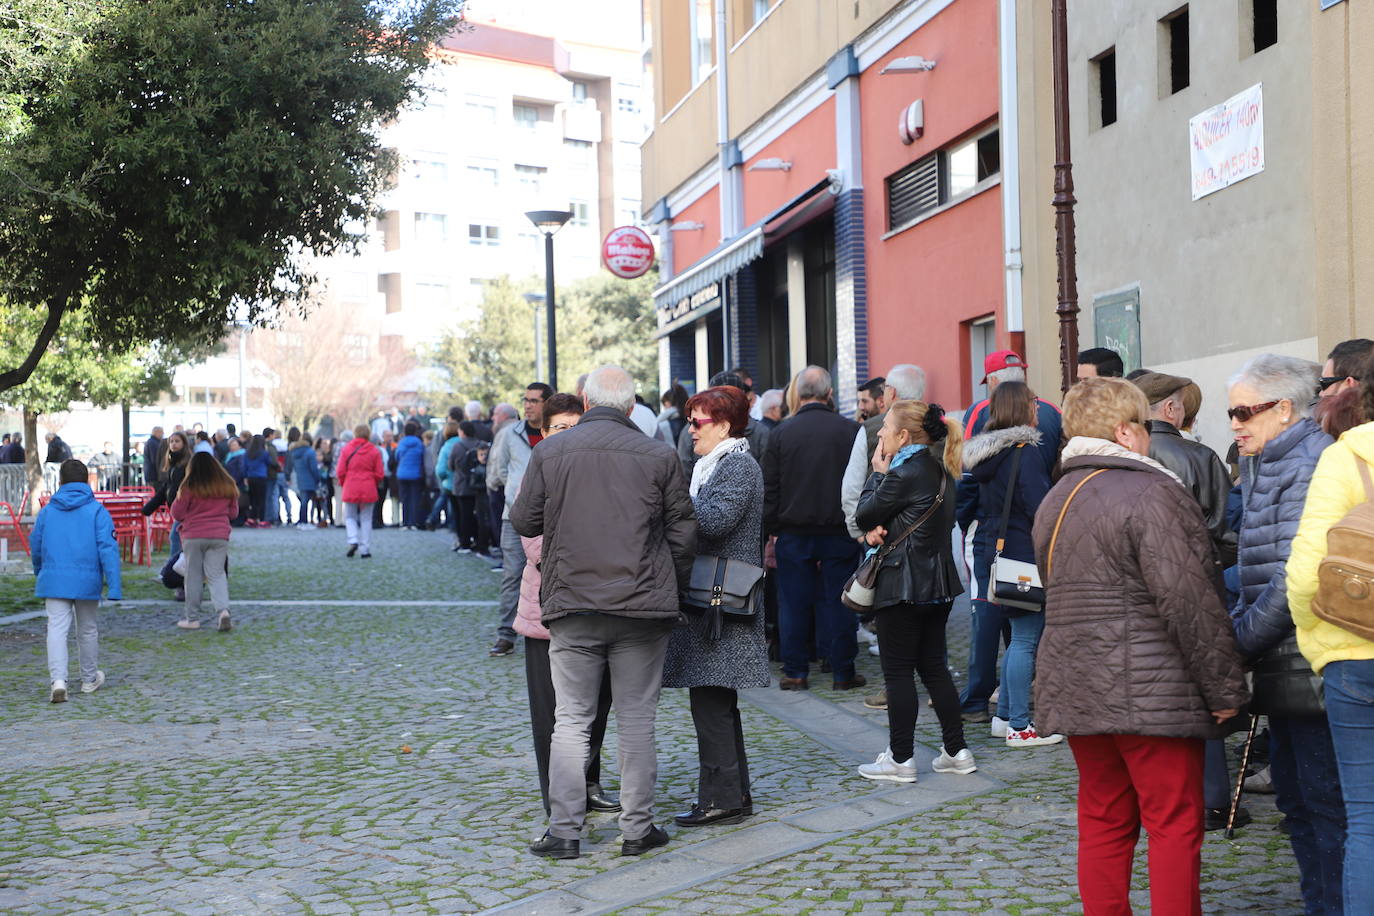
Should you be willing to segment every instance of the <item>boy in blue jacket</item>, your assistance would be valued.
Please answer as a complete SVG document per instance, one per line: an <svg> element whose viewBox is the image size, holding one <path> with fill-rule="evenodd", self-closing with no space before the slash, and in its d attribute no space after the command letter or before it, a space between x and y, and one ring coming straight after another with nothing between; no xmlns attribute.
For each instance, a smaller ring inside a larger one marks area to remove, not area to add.
<svg viewBox="0 0 1374 916"><path fill-rule="evenodd" d="M62 462L59 472L60 487L49 504L40 511L30 536L31 558L36 577L35 596L44 598L48 617L47 654L51 684L50 701L57 704L67 700L68 647L67 638L75 617L83 693L95 692L105 681L104 673L97 669L98 655L97 611L103 585L107 585L110 600L122 598L120 557L110 513L96 501L88 483L88 467L75 459Z"/></svg>

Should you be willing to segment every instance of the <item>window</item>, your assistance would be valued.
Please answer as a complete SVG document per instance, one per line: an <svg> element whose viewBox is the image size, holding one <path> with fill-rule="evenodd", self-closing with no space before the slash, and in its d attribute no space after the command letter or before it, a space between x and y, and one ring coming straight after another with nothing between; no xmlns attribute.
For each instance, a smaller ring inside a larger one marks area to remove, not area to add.
<svg viewBox="0 0 1374 916"><path fill-rule="evenodd" d="M479 162L467 164L467 177L474 187L483 188L495 188L499 186L499 169L493 165Z"/></svg>
<svg viewBox="0 0 1374 916"><path fill-rule="evenodd" d="M888 204L888 230L895 230L903 227L925 214L977 190L981 183L1000 174L1000 135L997 128L987 132L960 142L946 149L928 155L888 177L886 184Z"/></svg>
<svg viewBox="0 0 1374 916"><path fill-rule="evenodd" d="M713 34L714 24L713 0L690 0L690 44L692 84L696 84L703 80L714 64Z"/></svg>
<svg viewBox="0 0 1374 916"><path fill-rule="evenodd" d="M572 84L572 98L575 100L584 100L588 98L588 83L581 81L574 81Z"/></svg>
<svg viewBox="0 0 1374 916"><path fill-rule="evenodd" d="M626 114L638 114L640 110L639 104L636 99L627 97L621 97L617 99L617 108L618 112Z"/></svg>
<svg viewBox="0 0 1374 916"><path fill-rule="evenodd" d="M439 184L448 182L448 165L441 154L423 154L411 160L411 175L418 181L425 183Z"/></svg>
<svg viewBox="0 0 1374 916"><path fill-rule="evenodd" d="M366 361L370 355L370 339L368 335L362 334L349 334L344 336L342 343L347 356L356 361Z"/></svg>
<svg viewBox="0 0 1374 916"><path fill-rule="evenodd" d="M570 221L571 226L585 227L589 225L589 213L588 204L583 201L572 201L570 204L570 209L573 215Z"/></svg>
<svg viewBox="0 0 1374 916"><path fill-rule="evenodd" d="M529 130L534 130L541 121L552 122L552 106L516 102L512 107L512 114L517 126Z"/></svg>
<svg viewBox="0 0 1374 916"><path fill-rule="evenodd" d="M1277 16L1277 0L1252 0L1252 22L1253 50L1257 52L1276 44L1278 39Z"/></svg>
<svg viewBox="0 0 1374 916"><path fill-rule="evenodd" d="M768 13L770 6L770 0L753 0L753 17L755 23L763 19Z"/></svg>
<svg viewBox="0 0 1374 916"><path fill-rule="evenodd" d="M414 216L415 239L418 244L427 245L441 245L447 241L447 217L443 214L417 212Z"/></svg>
<svg viewBox="0 0 1374 916"><path fill-rule="evenodd" d="M581 150L591 150L594 144L590 141L571 139L565 139L564 142L567 148Z"/></svg>
<svg viewBox="0 0 1374 916"><path fill-rule="evenodd" d="M1160 98L1182 91L1189 86L1190 76L1189 19L1188 8L1184 6L1159 21L1159 42Z"/></svg>
<svg viewBox="0 0 1374 916"><path fill-rule="evenodd" d="M517 181L522 189L532 194L538 194L542 192L544 177L549 170L545 167L516 164L514 168L516 173Z"/></svg>
<svg viewBox="0 0 1374 916"><path fill-rule="evenodd" d="M1094 128L1101 128L1115 123L1117 119L1117 97L1115 51L1113 47L1094 58L1091 62L1095 78L1092 82L1097 98L1092 111Z"/></svg>
<svg viewBox="0 0 1374 916"><path fill-rule="evenodd" d="M500 242L500 228L494 225L480 224L469 224L468 228L469 244L474 245L499 246Z"/></svg>
<svg viewBox="0 0 1374 916"><path fill-rule="evenodd" d="M489 125L494 125L496 121L497 109L495 100L490 98L477 96L468 96L465 100L465 113L469 121L474 124Z"/></svg>
<svg viewBox="0 0 1374 916"><path fill-rule="evenodd" d="M448 283L438 280L426 280L415 283L416 304L419 308L430 312L448 309L450 303L450 289Z"/></svg>

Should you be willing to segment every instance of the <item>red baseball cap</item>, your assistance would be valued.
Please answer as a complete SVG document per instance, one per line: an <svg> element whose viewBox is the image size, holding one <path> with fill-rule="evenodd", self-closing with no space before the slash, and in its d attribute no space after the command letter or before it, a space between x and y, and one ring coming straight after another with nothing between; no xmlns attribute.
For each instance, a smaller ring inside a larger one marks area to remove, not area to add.
<svg viewBox="0 0 1374 916"><path fill-rule="evenodd" d="M1013 350L1001 350L988 354L984 361L985 376L982 383L987 383L987 376L994 372L1007 368L1015 367L1024 369L1028 368L1021 356Z"/></svg>

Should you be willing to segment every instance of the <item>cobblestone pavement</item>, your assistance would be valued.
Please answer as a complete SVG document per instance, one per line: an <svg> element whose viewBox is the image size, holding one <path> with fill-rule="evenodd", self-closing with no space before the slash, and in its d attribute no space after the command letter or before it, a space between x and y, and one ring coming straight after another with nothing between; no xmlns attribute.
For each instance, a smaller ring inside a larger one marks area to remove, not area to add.
<svg viewBox="0 0 1374 916"><path fill-rule="evenodd" d="M581 860L557 863L532 858L523 845L543 831L519 655L489 660L497 579L480 558L449 553L444 534L379 531L372 560L345 559L339 531L236 531L231 556L236 628L231 634L175 629L179 609L145 569L128 571L127 604L102 612L103 689L56 706L47 703L42 618L0 625L0 913L459 913L493 909L525 913L1074 913L1074 770L1066 746L1010 752L978 730L971 742L981 769L969 778L924 773L915 787L865 782L852 769L885 746L885 715L863 708L861 696L814 688L808 694L750 690L743 712L758 815L741 825L694 832L675 829L671 846L638 859L620 859L614 817L592 816ZM1231 842L1209 834L1204 860L1205 908L1218 913L1298 913L1295 870L1272 803L1262 796L1247 802L1257 821ZM660 712L660 823L694 798L695 743L683 691L666 691ZM922 708L918 755L928 760L940 739L929 710ZM955 665L965 652L966 610L951 627ZM1148 905L1142 843L1136 894L1142 912ZM877 684L877 660L864 654L860 669ZM614 727L606 760L614 773Z"/></svg>

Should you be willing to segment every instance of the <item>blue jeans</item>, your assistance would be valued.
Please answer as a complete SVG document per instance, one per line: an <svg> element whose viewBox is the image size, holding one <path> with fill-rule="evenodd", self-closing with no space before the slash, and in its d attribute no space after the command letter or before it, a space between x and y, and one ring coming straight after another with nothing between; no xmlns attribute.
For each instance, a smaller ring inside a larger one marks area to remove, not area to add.
<svg viewBox="0 0 1374 916"><path fill-rule="evenodd" d="M446 490L436 490L430 492L431 508L425 521L426 527L432 530L438 530L440 519L448 503L448 494Z"/></svg>
<svg viewBox="0 0 1374 916"><path fill-rule="evenodd" d="M1344 855L1343 888L1346 916L1374 916L1374 897L1360 880L1374 860L1374 659L1330 662L1323 670L1328 717L1344 801L1347 826Z"/></svg>
<svg viewBox="0 0 1374 916"><path fill-rule="evenodd" d="M1345 810L1330 727L1325 717L1287 717L1269 716L1270 762L1277 806L1288 818L1291 845L1300 871L1302 893L1307 914L1317 916L1342 913L1342 858L1346 832Z"/></svg>
<svg viewBox="0 0 1374 916"><path fill-rule="evenodd" d="M1001 682L997 716L1009 721L1012 728L1018 731L1025 729L1030 723L1031 690L1034 676L1036 651L1044 628L1044 613L1030 611L1017 613L1003 607L1003 612L1010 623L1011 641L1003 658ZM993 609L1002 608L994 604Z"/></svg>
<svg viewBox="0 0 1374 916"><path fill-rule="evenodd" d="M417 527L423 520L421 516L424 480L420 479L398 479L400 496L402 504L402 525L409 528Z"/></svg>
<svg viewBox="0 0 1374 916"><path fill-rule="evenodd" d="M265 481L264 502L261 520L271 524L276 524L279 520L278 489L280 477L275 478L269 478Z"/></svg>
<svg viewBox="0 0 1374 916"><path fill-rule="evenodd" d="M776 549L779 610L779 634L784 676L804 679L809 674L810 644L813 635L817 655L830 660L835 681L848 681L854 679L857 623L855 616L840 602L840 595L846 582L857 566L860 558L860 546L846 535L809 535L781 534L777 536Z"/></svg>
<svg viewBox="0 0 1374 916"><path fill-rule="evenodd" d="M973 552L973 594L975 598L970 603L972 618L968 667L966 687L961 696L962 712L985 714L991 694L998 686L998 650L1004 629L1003 608L984 600L988 593L992 556L975 544Z"/></svg>

